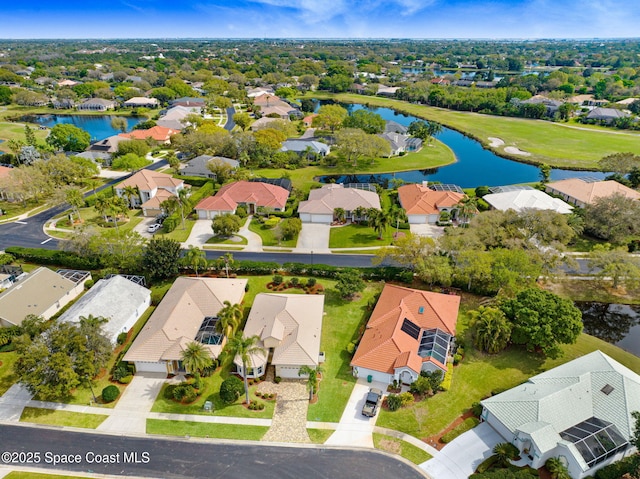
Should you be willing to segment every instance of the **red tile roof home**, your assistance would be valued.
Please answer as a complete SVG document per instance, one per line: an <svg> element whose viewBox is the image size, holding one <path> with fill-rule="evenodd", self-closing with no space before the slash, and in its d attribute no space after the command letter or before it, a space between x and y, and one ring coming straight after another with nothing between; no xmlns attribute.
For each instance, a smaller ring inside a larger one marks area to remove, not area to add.
<svg viewBox="0 0 640 479"><path fill-rule="evenodd" d="M234 211L238 204L252 204L258 207L267 207L284 210L290 192L279 186L259 182L239 181L225 185L213 196L203 199L194 209L199 210L228 211Z"/></svg>
<svg viewBox="0 0 640 479"><path fill-rule="evenodd" d="M150 138L155 141L161 142L165 142L169 141L171 136L175 134L180 133L180 131L165 127L161 126L154 126L153 128L147 129L132 130L131 132L127 133L123 133L118 136L134 139L145 140L148 138Z"/></svg>
<svg viewBox="0 0 640 479"><path fill-rule="evenodd" d="M350 366L391 374L398 368L408 367L419 375L424 362L431 362L439 368L446 371L447 367L443 362L428 354L423 357L418 354L422 336L416 331L415 335L408 334L405 330L405 322L410 321L420 332L437 329L454 337L460 300L460 296L435 293L386 284L367 324L366 329L353 358Z"/></svg>
<svg viewBox="0 0 640 479"><path fill-rule="evenodd" d="M439 208L448 208L457 205L461 200L465 198L465 194L449 191L435 191L425 186L418 184L401 185L398 189L399 200L408 215L413 214L421 215L428 214L436 214L440 212Z"/></svg>

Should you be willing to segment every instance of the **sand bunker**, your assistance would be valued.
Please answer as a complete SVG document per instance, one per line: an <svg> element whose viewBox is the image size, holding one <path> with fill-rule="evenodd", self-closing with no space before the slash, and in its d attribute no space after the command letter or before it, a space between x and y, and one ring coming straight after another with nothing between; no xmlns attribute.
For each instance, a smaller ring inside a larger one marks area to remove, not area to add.
<svg viewBox="0 0 640 479"><path fill-rule="evenodd" d="M510 146L505 148L504 149L505 152L511 154L525 156L530 156L532 155L528 152L519 149L519 148Z"/></svg>
<svg viewBox="0 0 640 479"><path fill-rule="evenodd" d="M492 147L496 148L504 145L504 141L502 139L495 137L488 137L489 142L490 140L489 146Z"/></svg>

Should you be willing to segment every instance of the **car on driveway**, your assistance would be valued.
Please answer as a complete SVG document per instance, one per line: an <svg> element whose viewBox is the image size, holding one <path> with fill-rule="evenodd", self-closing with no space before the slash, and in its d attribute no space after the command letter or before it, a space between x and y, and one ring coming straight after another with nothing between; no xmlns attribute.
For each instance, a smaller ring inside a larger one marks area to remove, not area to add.
<svg viewBox="0 0 640 479"><path fill-rule="evenodd" d="M155 223L148 226L147 231L150 233L154 233L159 229L163 226L162 225L157 223Z"/></svg>
<svg viewBox="0 0 640 479"><path fill-rule="evenodd" d="M369 417L374 417L376 414L382 401L383 394L381 390L376 388L370 388L365 399L365 403L362 409L362 415Z"/></svg>

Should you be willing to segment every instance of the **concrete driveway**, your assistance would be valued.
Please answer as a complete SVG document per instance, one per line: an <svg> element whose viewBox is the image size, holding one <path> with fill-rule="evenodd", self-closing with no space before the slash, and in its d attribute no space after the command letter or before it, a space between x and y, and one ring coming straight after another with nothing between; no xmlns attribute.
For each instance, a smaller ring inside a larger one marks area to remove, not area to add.
<svg viewBox="0 0 640 479"><path fill-rule="evenodd" d="M107 432L130 433L138 433L142 434L146 433L146 413L150 412L158 394L166 380L166 373L137 373L119 400L112 413L105 421L98 426L98 430Z"/></svg>
<svg viewBox="0 0 640 479"><path fill-rule="evenodd" d="M435 238L439 237L444 235L444 228L435 225L427 224L410 224L410 230L413 235L430 237Z"/></svg>
<svg viewBox="0 0 640 479"><path fill-rule="evenodd" d="M201 247L205 244L207 240L214 236L212 228L212 220L208 220L198 219L194 224L187 240L182 245L186 247L191 246Z"/></svg>
<svg viewBox="0 0 640 479"><path fill-rule="evenodd" d="M470 431L466 432L444 447L438 455L419 466L431 477L437 479L466 479L473 473L480 463L492 454L493 447L497 444L506 441L487 423L482 423Z"/></svg>
<svg viewBox="0 0 640 479"><path fill-rule="evenodd" d="M379 414L371 418L362 415L361 411L364 404L366 395L371 387L379 388L385 393L387 385L382 383L373 382L369 383L364 379L360 378L357 382L354 387L336 430L325 443L328 445L374 447L372 433Z"/></svg>
<svg viewBox="0 0 640 479"><path fill-rule="evenodd" d="M147 229L150 225L157 222L155 217L143 217L143 220L132 229L137 232L144 238L151 239L154 235L148 232Z"/></svg>
<svg viewBox="0 0 640 479"><path fill-rule="evenodd" d="M329 245L330 225L313 223L303 223L294 252L310 252L327 254L330 253Z"/></svg>

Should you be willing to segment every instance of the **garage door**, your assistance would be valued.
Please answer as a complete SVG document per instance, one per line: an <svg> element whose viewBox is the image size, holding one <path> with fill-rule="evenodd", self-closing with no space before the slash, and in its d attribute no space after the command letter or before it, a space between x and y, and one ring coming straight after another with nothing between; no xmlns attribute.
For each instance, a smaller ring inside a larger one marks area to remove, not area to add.
<svg viewBox="0 0 640 479"><path fill-rule="evenodd" d="M276 366L276 375L282 378L301 378L298 374L300 367L298 366Z"/></svg>

